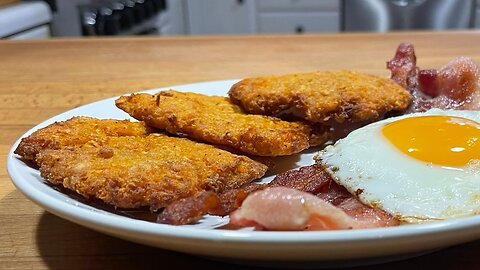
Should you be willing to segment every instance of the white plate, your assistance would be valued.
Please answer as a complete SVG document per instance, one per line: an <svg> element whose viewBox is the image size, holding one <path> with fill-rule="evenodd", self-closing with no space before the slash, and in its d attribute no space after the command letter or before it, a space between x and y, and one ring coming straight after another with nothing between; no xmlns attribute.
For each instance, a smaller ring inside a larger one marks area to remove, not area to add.
<svg viewBox="0 0 480 270"><path fill-rule="evenodd" d="M24 195L50 212L61 217L89 228L124 239L161 248L218 258L245 261L280 262L284 266L293 261L302 262L339 262L348 260L352 263L374 258L383 258L388 260L428 251L480 238L480 216L445 221L419 225L409 225L387 228L340 231L294 232L268 232L244 230L227 230L213 229L214 226L225 222L225 219L210 217L203 219L198 225L180 226L173 226L132 219L107 212L76 201L45 184L39 175L38 171L24 164L13 152L19 142L18 140L10 151L7 160L7 167L14 184ZM38 125L22 136L24 137L36 130L54 122L81 115L103 118L128 119L128 115L114 106L114 97L77 108L58 115ZM225 95L235 80L209 82L169 87L181 91L198 92L213 95ZM282 160L284 170L305 165L312 165L314 152L299 155ZM147 91L153 93L161 89L154 89Z"/></svg>

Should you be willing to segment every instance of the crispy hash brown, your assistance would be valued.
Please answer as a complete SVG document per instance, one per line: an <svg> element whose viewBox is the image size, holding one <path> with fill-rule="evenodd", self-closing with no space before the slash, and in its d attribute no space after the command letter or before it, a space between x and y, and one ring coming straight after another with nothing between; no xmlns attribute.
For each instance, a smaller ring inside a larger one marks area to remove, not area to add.
<svg viewBox="0 0 480 270"><path fill-rule="evenodd" d="M165 130L170 133L181 135L197 140L217 145L226 146L250 154L260 156L281 156L297 153L314 145L321 144L327 140L327 133L322 130L315 130L311 127L301 122L291 122L283 121L277 118L259 115L247 115L239 106L232 104L228 98L217 96L209 96L193 93L184 93L170 90L161 92L156 95L144 94L133 94L129 96L123 96L116 100L116 105L136 119L144 121L150 126Z"/></svg>
<svg viewBox="0 0 480 270"><path fill-rule="evenodd" d="M358 122L376 120L391 111L404 111L410 103L411 99L409 92L389 79L362 73L350 71L324 71L318 72L293 74L252 78L245 79L233 85L229 91L229 95L233 102L240 105L250 113L276 116L285 113L291 113L310 122L323 123L333 120L340 123L345 121Z"/></svg>
<svg viewBox="0 0 480 270"><path fill-rule="evenodd" d="M102 141L92 141L81 146L74 146L61 149L48 149L38 153L37 160L40 165L41 176L54 184L59 184L80 194L87 198L96 198L114 206L124 208L132 208L147 206L153 211L165 206L174 201L183 198L193 196L201 191L208 190L219 192L240 186L264 175L267 169L265 165L243 156L235 155L210 145L195 142L182 138L171 137L161 134L153 134L146 136L107 137Z"/></svg>
<svg viewBox="0 0 480 270"><path fill-rule="evenodd" d="M34 162L37 155L40 151L47 149L60 149L69 146L81 145L93 140L102 140L108 136L144 136L154 131L142 122L131 122L127 120L99 119L88 117L74 117L68 120L54 123L44 128L37 130L27 137L23 138L18 146L13 153L22 156L25 160Z"/></svg>

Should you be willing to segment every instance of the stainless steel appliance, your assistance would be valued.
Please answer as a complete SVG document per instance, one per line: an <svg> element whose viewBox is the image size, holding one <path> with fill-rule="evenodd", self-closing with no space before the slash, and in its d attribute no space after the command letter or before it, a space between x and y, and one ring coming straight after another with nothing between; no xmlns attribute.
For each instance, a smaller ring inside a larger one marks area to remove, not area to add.
<svg viewBox="0 0 480 270"><path fill-rule="evenodd" d="M156 26L159 14L166 9L166 4L165 0L102 0L93 2L79 7L82 24L82 31L83 35L127 35L150 34L158 34L158 30Z"/></svg>
<svg viewBox="0 0 480 270"><path fill-rule="evenodd" d="M49 0L43 0L54 4L52 24L52 36L110 35L161 34L160 29L164 20L163 16L167 8L166 4L166 0Z"/></svg>
<svg viewBox="0 0 480 270"><path fill-rule="evenodd" d="M342 0L342 29L345 31L375 31L382 32L394 30L417 29L427 29L434 30L471 28L474 24L475 8L475 0Z"/></svg>

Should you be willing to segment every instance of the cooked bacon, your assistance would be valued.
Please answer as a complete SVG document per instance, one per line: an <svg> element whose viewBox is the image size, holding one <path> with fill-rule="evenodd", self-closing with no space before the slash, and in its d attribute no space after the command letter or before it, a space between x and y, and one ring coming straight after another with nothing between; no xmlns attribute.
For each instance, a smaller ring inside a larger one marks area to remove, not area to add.
<svg viewBox="0 0 480 270"><path fill-rule="evenodd" d="M223 216L227 215L241 206L242 203L249 194L255 191L263 189L267 186L263 184L250 183L239 188L230 190L223 193L219 195L220 203L221 207L215 211L210 211L207 213L215 215Z"/></svg>
<svg viewBox="0 0 480 270"><path fill-rule="evenodd" d="M158 223L177 225L191 224L199 220L204 214L210 214L220 216L224 216L237 209L250 192L265 188L265 185L250 183L240 188L232 189L220 194L217 194L211 191L203 191L195 196L181 199L170 204L158 215L157 220Z"/></svg>
<svg viewBox="0 0 480 270"><path fill-rule="evenodd" d="M429 69L425 70L420 70L417 75L418 81L418 86L424 94L433 98L437 97L439 94L437 83L438 71L434 69Z"/></svg>
<svg viewBox="0 0 480 270"><path fill-rule="evenodd" d="M399 224L399 221L392 216L382 210L365 205L356 199L345 187L338 185L326 171L318 164L307 166L296 170L292 170L278 175L270 184L270 186L277 186L286 183L289 185L283 185L314 194L321 199L341 209L358 221L360 222L376 224L377 227L388 226L394 226Z"/></svg>
<svg viewBox="0 0 480 270"><path fill-rule="evenodd" d="M178 225L189 224L197 221L205 214L210 211L215 212L221 210L218 210L221 206L220 200L217 194L211 191L203 191L193 197L189 197L181 199L170 204L158 215L157 220L158 223L163 223L167 224Z"/></svg>
<svg viewBox="0 0 480 270"><path fill-rule="evenodd" d="M337 206L347 199L352 198L352 195L342 186L338 185L324 169L318 164L302 167L297 170L291 170L278 175L267 185L270 187L276 187L280 186L292 188L313 194L325 201Z"/></svg>
<svg viewBox="0 0 480 270"><path fill-rule="evenodd" d="M350 216L352 217L360 224L364 227L381 227L396 226L400 224L399 220L382 210L378 208L373 208L365 205L358 200L354 197L349 197L336 206L341 209ZM338 186L342 188L342 186Z"/></svg>
<svg viewBox="0 0 480 270"><path fill-rule="evenodd" d="M269 184L269 188L262 191L253 193L246 198L241 207L230 215L231 223L237 225L252 226L258 229L279 230L301 230L305 229L312 230L340 229L394 226L399 224L399 221L382 210L366 206L359 201L342 186L338 185L320 165L312 165L280 174ZM275 190L280 187L288 189ZM315 201L311 195L316 196ZM303 199L306 204L301 204Z"/></svg>
<svg viewBox="0 0 480 270"><path fill-rule="evenodd" d="M416 62L416 57L413 45L408 43L401 43L398 48L394 57L394 58L387 62L387 68L391 70L392 73L391 78L393 80L404 88L409 89L415 81L417 71Z"/></svg>
<svg viewBox="0 0 480 270"><path fill-rule="evenodd" d="M326 186L331 182L331 176L324 170L317 164L309 166L302 167L297 170L291 170L277 175L268 185L270 187L277 187L279 186L292 188L314 194L315 195L319 193Z"/></svg>
<svg viewBox="0 0 480 270"><path fill-rule="evenodd" d="M311 194L291 188L281 187L272 187L252 194L246 198L241 207L230 215L230 219L232 224L248 226L254 225L259 228L264 228L270 230L303 230L308 229L325 230L361 228L361 225L343 211Z"/></svg>
<svg viewBox="0 0 480 270"><path fill-rule="evenodd" d="M169 205L158 215L157 222L176 225L190 224L196 222L205 214L224 216L230 214L239 208L248 209L249 203L245 204L245 200L253 196L255 191L280 187L286 188L295 194L300 195L295 191L301 191L317 197L323 203L309 199L308 218L305 218L305 212L294 213L298 210L299 204L294 202L292 208L287 210L281 207L284 202L274 203L270 206L263 206L259 203L247 210L240 210L231 221L230 225L251 226L261 229L280 229L291 230L300 228L298 224L294 226L283 219L285 218L302 219L301 225L302 229L318 230L322 229L335 229L377 227L398 225L398 220L381 210L364 205L353 196L342 186L338 185L322 167L316 164L310 166L302 167L297 170L291 170L276 176L274 180L268 184L261 184L251 183L237 189L233 189L220 194L209 191L201 192L196 196L179 200ZM271 220L265 221L260 226L257 221L246 218L248 215L258 215ZM266 213L272 213L280 209L282 217L273 218ZM320 209L325 212L320 215ZM259 198L249 200L257 201ZM258 214L252 213L258 210ZM338 214L339 210L344 214ZM288 212L290 216L284 215ZM344 218L345 214L349 219Z"/></svg>
<svg viewBox="0 0 480 270"><path fill-rule="evenodd" d="M393 59L387 62L387 68L391 70L391 78L399 84L409 90L413 97L413 102L407 112L420 112L425 111L431 108L469 110L480 110L480 70L476 63L471 59L467 57L457 57L439 70L431 69L422 70L416 66L416 58L413 45L406 43L399 44L399 46Z"/></svg>
<svg viewBox="0 0 480 270"><path fill-rule="evenodd" d="M440 97L444 96L447 102L439 102L434 99L434 106L439 108L446 109L475 110L480 110L480 71L478 66L471 58L465 57L457 57L439 70L436 82L437 89Z"/></svg>
<svg viewBox="0 0 480 270"><path fill-rule="evenodd" d="M356 229L388 226L388 223L372 222L367 221L372 216L364 217L358 219L339 208L309 193L286 187L273 187L260 191L256 192L247 197L240 208L230 215L231 223L236 225L253 226L260 229L275 230L325 230ZM351 199L348 204L355 204Z"/></svg>

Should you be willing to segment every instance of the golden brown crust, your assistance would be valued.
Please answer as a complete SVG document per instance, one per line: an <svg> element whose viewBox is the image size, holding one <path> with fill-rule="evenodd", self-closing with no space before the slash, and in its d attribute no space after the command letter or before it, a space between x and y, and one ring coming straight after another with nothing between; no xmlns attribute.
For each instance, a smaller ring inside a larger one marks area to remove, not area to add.
<svg viewBox="0 0 480 270"><path fill-rule="evenodd" d="M285 112L294 114L310 122L323 123L333 120L337 122L342 122L346 121L355 122L371 121L383 117L388 111L404 111L412 101L409 92L389 79L362 73L350 71L324 71L319 72L292 74L244 79L231 87L229 95L233 102L240 105L247 111L251 113L276 116Z"/></svg>
<svg viewBox="0 0 480 270"><path fill-rule="evenodd" d="M328 140L324 130L318 134L313 132L311 127L301 122L288 122L272 117L257 115L247 115L239 106L232 104L228 98L217 96L209 96L193 93L184 93L170 90L161 92L156 95L144 94L135 94L120 97L116 102L117 106L135 118L146 122L150 126L165 130L171 133L186 136L195 140L206 142L216 145L228 146L248 154L260 156L278 156L294 154L308 148L312 145L317 145Z"/></svg>
<svg viewBox="0 0 480 270"><path fill-rule="evenodd" d="M132 208L148 206L153 210L163 207L178 199L192 196L203 190L211 190L215 192L221 192L225 190L238 187L264 175L268 167L246 157L232 154L209 145L194 142L187 139L171 137L161 134L153 134L142 137L108 137L101 142L92 141L82 146L74 146L56 150L43 150L37 157L37 161L40 165L41 176L54 184L60 184L88 198L96 198L117 207Z"/></svg>
<svg viewBox="0 0 480 270"><path fill-rule="evenodd" d="M59 149L68 146L81 145L91 140L101 140L108 136L144 136L154 131L141 122L131 122L127 120L99 119L88 117L74 117L65 121L56 122L34 132L30 135L22 139L18 146L14 152L28 161L34 161L37 154L41 151L47 149Z"/></svg>

